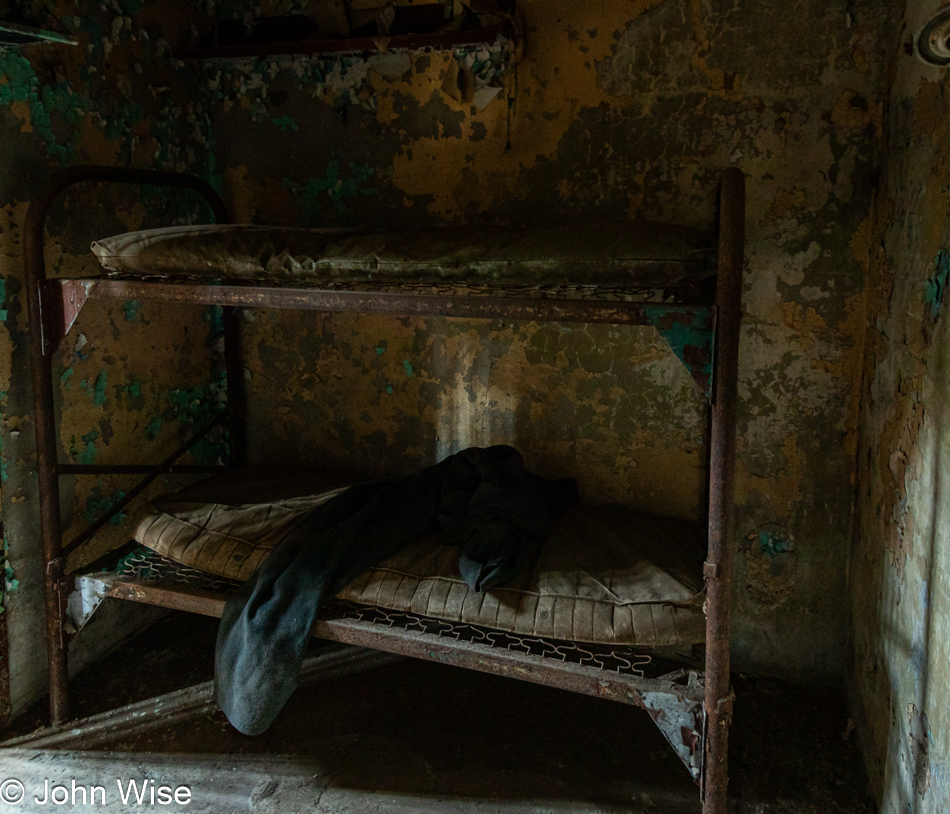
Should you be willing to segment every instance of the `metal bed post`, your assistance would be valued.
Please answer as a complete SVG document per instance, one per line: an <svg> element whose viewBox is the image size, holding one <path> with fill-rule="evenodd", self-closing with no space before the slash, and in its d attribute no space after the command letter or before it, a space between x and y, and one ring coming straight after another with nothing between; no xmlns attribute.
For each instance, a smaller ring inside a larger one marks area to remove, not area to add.
<svg viewBox="0 0 950 814"><path fill-rule="evenodd" d="M232 306L224 306L223 311L224 337L224 349L226 369L228 414L229 420L228 426L230 447L230 459L232 466L245 466L247 462L245 390L244 381L245 376L242 349L240 337L240 320L241 308Z"/></svg>
<svg viewBox="0 0 950 814"><path fill-rule="evenodd" d="M704 569L707 589L707 608L705 690L706 735L703 786L703 814L726 814L728 731L732 716L733 696L730 685L730 613L732 582L732 534L739 329L740 325L745 213L745 177L738 168L729 168L723 174L720 185L718 263L716 299L717 317L713 394L711 408L708 532L708 554Z"/></svg>
<svg viewBox="0 0 950 814"><path fill-rule="evenodd" d="M62 319L56 319L63 304L47 286L44 250L45 222L52 203L69 185L104 182L189 188L200 194L210 206L217 222L228 222L227 212L222 200L205 181L186 174L89 165L69 168L53 175L40 196L30 202L25 219L23 248L25 269L40 511L40 525L44 561L46 629L49 669L50 715L54 725L69 719L67 644L62 623L66 598L60 498L58 478L63 474L58 463L52 367L52 355L60 345ZM244 379L231 376L232 369L238 369L236 315L226 315L226 346L229 396L236 394L236 407L243 407L243 397L238 392ZM238 433L238 461L243 457L243 431ZM232 428L242 422L239 418L232 421ZM73 466L70 470L80 472L83 467Z"/></svg>

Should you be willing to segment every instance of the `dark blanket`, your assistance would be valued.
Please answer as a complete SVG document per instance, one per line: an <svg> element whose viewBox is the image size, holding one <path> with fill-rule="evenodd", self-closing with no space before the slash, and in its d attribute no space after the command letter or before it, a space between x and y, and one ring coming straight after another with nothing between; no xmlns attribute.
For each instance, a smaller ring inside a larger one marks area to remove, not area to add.
<svg viewBox="0 0 950 814"><path fill-rule="evenodd" d="M215 663L215 698L233 725L244 734L260 734L268 728L294 690L303 656L317 615L324 603L362 572L396 553L408 543L438 530L439 542L461 546L459 564L461 576L477 592L505 583L520 571L529 553L552 532L552 520L560 511L578 503L574 480L550 481L525 471L520 453L505 445L486 448L471 448L398 480L359 484L310 512L276 548L258 570L226 604L218 635Z"/></svg>

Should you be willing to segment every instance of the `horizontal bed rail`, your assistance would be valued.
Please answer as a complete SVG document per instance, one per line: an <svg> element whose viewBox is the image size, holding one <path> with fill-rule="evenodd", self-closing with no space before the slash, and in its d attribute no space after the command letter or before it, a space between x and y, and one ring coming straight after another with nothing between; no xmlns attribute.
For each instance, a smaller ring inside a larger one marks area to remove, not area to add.
<svg viewBox="0 0 950 814"><path fill-rule="evenodd" d="M70 303L72 320L63 323L67 331L86 300L92 298L150 300L179 303L304 310L495 319L591 322L631 325L653 325L655 311L688 315L710 309L711 303L674 304L543 298L478 296L470 297L436 294L408 294L380 291L336 290L256 285L216 285L102 278L50 280L62 290L61 297Z"/></svg>
<svg viewBox="0 0 950 814"><path fill-rule="evenodd" d="M50 318L60 320L50 331L65 337L88 299L126 299L226 306L384 314L403 316L436 316L473 319L586 323L655 327L708 399L711 393L713 374L712 362L716 307L709 302L680 303L485 296L464 297L456 295L324 289L253 285L224 285L101 278L48 280L49 301L58 303Z"/></svg>
<svg viewBox="0 0 950 814"><path fill-rule="evenodd" d="M451 632L446 635L363 619L331 616L317 619L312 635L321 639L516 679L639 707L648 711L698 785L702 775L703 743L703 687L698 673L681 670L657 678L626 672L619 672L454 637ZM227 596L212 591L135 579L104 572L76 577L70 615L77 627L83 625L102 600L108 598L131 601L220 618L224 610ZM415 616L392 611L392 616Z"/></svg>
<svg viewBox="0 0 950 814"><path fill-rule="evenodd" d="M61 476L70 475L97 475L150 474L155 473L160 467L155 465L119 464L112 465L84 464L57 464L55 468L56 474ZM222 472L232 468L226 465L176 465L161 468L160 474L210 474Z"/></svg>

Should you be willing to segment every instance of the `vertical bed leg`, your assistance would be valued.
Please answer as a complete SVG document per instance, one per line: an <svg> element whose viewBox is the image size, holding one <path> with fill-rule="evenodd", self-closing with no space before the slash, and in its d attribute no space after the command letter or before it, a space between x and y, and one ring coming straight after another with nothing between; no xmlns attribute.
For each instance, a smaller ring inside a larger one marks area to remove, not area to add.
<svg viewBox="0 0 950 814"><path fill-rule="evenodd" d="M53 311L41 298L47 293L43 245L46 214L55 192L45 198L33 201L28 209L24 229L24 256L29 327L32 394L33 398L41 533L44 564L46 628L51 724L56 725L68 720L70 709L66 641L62 624L63 586L62 537L59 486L56 471L57 455L54 399L52 379L52 355L57 348L49 339L54 334L48 322L44 324L44 315L48 319Z"/></svg>
<svg viewBox="0 0 950 814"><path fill-rule="evenodd" d="M49 672L50 716L53 725L65 722L70 715L66 638L63 626L67 585L64 570L60 497L57 465L57 436L52 375L52 357L63 335L62 302L56 307L47 288L44 249L44 235L47 215L53 202L70 185L87 182L166 186L194 190L206 200L217 223L228 223L227 210L219 195L202 179L178 173L89 165L66 168L52 176L39 196L32 200L26 214L23 245L28 316L41 532L44 565L46 626ZM233 387L243 387L243 364L228 351L228 391L231 398ZM234 391L242 422L237 427L238 448L243 455L243 390ZM231 319L231 348L237 347L237 318L225 312L225 327ZM241 374L231 376L232 367Z"/></svg>
<svg viewBox="0 0 950 814"><path fill-rule="evenodd" d="M243 357L240 332L240 309L236 307L225 307L223 312L227 391L231 465L238 467L246 466L247 461L246 430L246 408Z"/></svg>
<svg viewBox="0 0 950 814"><path fill-rule="evenodd" d="M703 787L703 814L726 814L728 769L727 760L729 726L731 722L733 697L730 685L730 614L732 579L732 537L738 357L744 243L745 181L743 173L738 168L729 168L722 175L720 194L718 268L716 301L717 309L717 329L710 440L710 473L708 529L708 556L705 568L707 595L706 669L705 700L706 730Z"/></svg>

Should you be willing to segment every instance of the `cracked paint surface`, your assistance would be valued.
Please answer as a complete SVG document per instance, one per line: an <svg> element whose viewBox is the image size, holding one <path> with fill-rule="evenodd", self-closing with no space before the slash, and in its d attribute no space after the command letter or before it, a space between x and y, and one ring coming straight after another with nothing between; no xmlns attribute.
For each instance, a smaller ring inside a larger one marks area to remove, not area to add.
<svg viewBox="0 0 950 814"><path fill-rule="evenodd" d="M934 814L950 809L950 596L950 494L947 477L950 455L950 332L944 292L950 265L950 206L945 192L950 181L950 114L946 71L924 65L904 50L934 4L913 0L892 20L893 37L887 158L877 210L868 289L868 327L864 401L860 419L855 530L850 565L851 620L848 682L860 740L880 811Z"/></svg>
<svg viewBox="0 0 950 814"><path fill-rule="evenodd" d="M399 81L368 73L377 101L375 112L316 101L290 68L257 77L267 89L263 115L220 103L213 113L215 154L230 204L240 219L269 223L416 229L447 224L556 224L578 219L647 218L712 229L716 183L721 169L734 163L748 175L748 215L740 378L735 659L742 669L817 682L841 680L847 605L844 594L851 513L873 189L881 145L883 98L879 38L886 4L808 1L782 13L782 36L777 36L773 3L639 0L597 6L556 0L524 3L527 49L497 100L479 111L442 91L454 57L446 53L411 54L411 69ZM695 519L703 515L701 404L679 364L652 329L491 324L433 319L407 320L256 312L243 328L249 357L253 458L274 462L294 453L314 462L381 471L425 464L465 443L515 442L540 471L577 476L587 497ZM772 555L741 541L769 522L787 527L795 548ZM301 128L297 134L270 122L288 116ZM403 358L413 366L412 379L400 369ZM333 177L325 189L308 184Z"/></svg>
<svg viewBox="0 0 950 814"><path fill-rule="evenodd" d="M269 427L255 439L252 457L270 463L301 458L309 464L382 474L414 467L421 461L438 460L468 446L501 443L517 444L536 471L559 477L577 475L585 493L605 503L623 503L669 515L696 512L702 497L703 399L683 367L668 363L665 343L654 334L606 326L541 327L532 323L499 328L496 323L389 318L369 316L260 312L244 331L257 337L248 357L251 427ZM678 424L683 447L669 456L658 436L673 423ZM294 381L291 393L283 384ZM378 353L385 336L385 353Z"/></svg>
<svg viewBox="0 0 950 814"><path fill-rule="evenodd" d="M74 16L75 8L62 3L54 10L65 27L81 41L77 47L43 45L0 49L0 136L7 161L0 177L0 279L3 283L0 328L2 519L7 545L6 562L17 588L3 601L9 656L0 660L0 684L0 716L5 716L7 696L15 713L46 692L45 648L40 645L44 621L33 423L22 253L22 230L27 206L47 177L59 167L83 163L188 170L215 181L207 117L189 70L171 61L168 42L182 37L190 21L186 13L155 4L109 2ZM87 306L53 363L60 423L59 461L97 464L161 459L181 443L192 420L199 420L220 398L220 382L213 373L212 326L199 308L175 309L131 301ZM192 198L169 199L161 189L147 188L138 193L112 186L99 190L83 186L58 201L50 215L46 257L49 275L94 273L87 248L94 237L147 226L193 221L206 215ZM68 541L83 522L115 504L134 483L134 479L110 476L61 479L64 537ZM119 517L96 536L82 560L87 561L128 540L129 523ZM164 423L150 438L145 430L156 413ZM81 635L73 644L76 667L83 665ZM149 494L175 487L175 482L164 478ZM205 448L194 455L215 456L220 452ZM74 556L68 567L81 564ZM123 515L134 514L135 503Z"/></svg>
<svg viewBox="0 0 950 814"><path fill-rule="evenodd" d="M414 229L468 223L556 224L579 219L649 218L711 229L718 173L733 163L748 174L748 215L740 378L735 656L738 668L812 681L838 680L843 670L845 568L850 526L865 308L864 278L872 245L871 210L882 132L881 2L801 0L792 14L772 3L650 0L603 4L526 0L527 51L496 100L479 110L443 90L457 57L449 52L410 53L408 70L396 79L370 67L348 88L345 70L302 58L183 66L170 60L165 42L183 38L186 21L162 3L144 4L133 14L116 6L73 23L84 45L73 52L48 49L13 67L18 89L0 109L10 164L34 169L0 176L4 273L12 303L4 332L16 370L26 370L19 231L27 202L53 165L83 161L192 169L221 187L234 220L270 224ZM252 461L341 466L375 474L422 465L472 443L516 443L537 471L576 476L586 497L698 520L703 515L703 400L686 372L653 329L248 311L244 323ZM187 422L180 417L219 399L207 324L199 311L123 304L88 304L56 364L67 419L59 434L64 458L117 461L151 443L158 457L174 448ZM150 223L162 214L163 196L149 191L140 196L82 193L55 214L48 254L52 271L77 269L90 239ZM3 483L5 504L23 552L36 523L26 431L13 449L5 428L14 483ZM129 487L113 478L91 479L67 492L67 518L74 528L91 502L98 505ZM743 540L771 522L786 528L795 546L775 552ZM9 373L10 415L26 422L30 408L24 377ZM23 581L39 602L36 562L24 555ZM117 543L122 525L103 530L102 547ZM315 92L332 72L340 92ZM177 370L178 356L195 360L193 369ZM24 505L8 506L8 494L27 497Z"/></svg>

